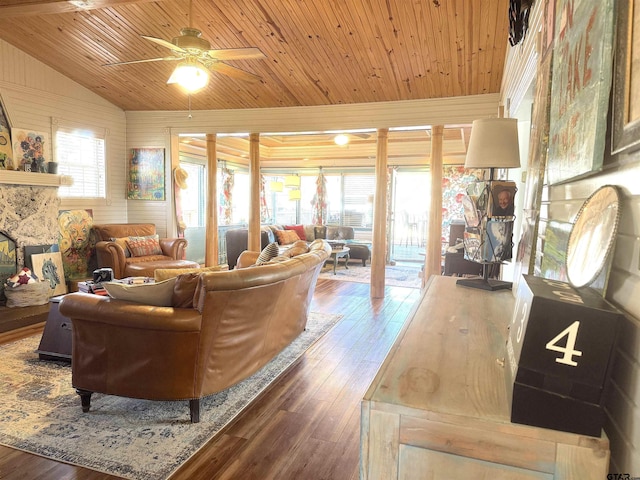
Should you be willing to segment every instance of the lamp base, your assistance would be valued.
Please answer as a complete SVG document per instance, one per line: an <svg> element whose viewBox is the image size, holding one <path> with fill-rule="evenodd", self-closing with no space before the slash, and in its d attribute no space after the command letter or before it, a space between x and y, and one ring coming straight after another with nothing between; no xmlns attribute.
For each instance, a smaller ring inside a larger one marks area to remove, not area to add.
<svg viewBox="0 0 640 480"><path fill-rule="evenodd" d="M472 288L476 288L491 291L506 289L512 289L512 282L503 281L491 279L482 278L478 278L466 279L467 278L457 280L456 284Z"/></svg>

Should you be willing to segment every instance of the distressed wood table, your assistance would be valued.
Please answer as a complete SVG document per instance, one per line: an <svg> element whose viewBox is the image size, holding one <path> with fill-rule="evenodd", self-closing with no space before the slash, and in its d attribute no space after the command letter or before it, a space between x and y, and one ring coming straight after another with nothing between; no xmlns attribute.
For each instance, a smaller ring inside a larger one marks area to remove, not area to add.
<svg viewBox="0 0 640 480"><path fill-rule="evenodd" d="M361 410L361 478L369 480L382 479L447 478L483 478L517 480L545 479L566 480L607 478L609 458L609 442L604 434L599 438L511 423L506 388L504 368L501 361L504 357L507 328L513 312L514 298L510 290L490 292L456 285L454 277L432 277L427 288L406 323L362 401Z"/></svg>

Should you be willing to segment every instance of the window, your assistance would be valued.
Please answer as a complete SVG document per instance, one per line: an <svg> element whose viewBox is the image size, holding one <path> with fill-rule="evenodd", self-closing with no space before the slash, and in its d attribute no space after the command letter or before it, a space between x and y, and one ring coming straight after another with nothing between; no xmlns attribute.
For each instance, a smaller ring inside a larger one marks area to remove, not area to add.
<svg viewBox="0 0 640 480"><path fill-rule="evenodd" d="M343 215L342 225L357 228L371 227L372 221L373 196L375 192L375 175L359 174L355 175L345 175L343 193L344 196L343 205L344 210Z"/></svg>
<svg viewBox="0 0 640 480"><path fill-rule="evenodd" d="M73 178L73 185L59 187L59 193L60 197L81 198L106 198L106 186L105 145L104 135L96 136L94 132L89 131L69 130L59 128L56 132L56 157L58 164L58 173L69 176Z"/></svg>

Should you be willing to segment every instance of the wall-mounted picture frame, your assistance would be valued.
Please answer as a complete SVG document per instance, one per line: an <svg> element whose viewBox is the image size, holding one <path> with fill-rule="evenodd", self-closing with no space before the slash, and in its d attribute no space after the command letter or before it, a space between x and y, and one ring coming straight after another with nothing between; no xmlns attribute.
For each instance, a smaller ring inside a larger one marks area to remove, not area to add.
<svg viewBox="0 0 640 480"><path fill-rule="evenodd" d="M11 122L5 105L0 93L0 170L14 170L13 153L13 148L11 140Z"/></svg>
<svg viewBox="0 0 640 480"><path fill-rule="evenodd" d="M596 2L577 2L570 0L557 0L555 14L555 39L553 45L553 57L551 95L553 99L550 110L549 147L547 165L547 178L550 186L582 178L602 170L604 157L610 94L613 72L614 15L613 0L604 0Z"/></svg>
<svg viewBox="0 0 640 480"><path fill-rule="evenodd" d="M611 154L615 154L625 151L640 148L640 101L637 94L640 89L640 8L633 8L636 2L627 0L617 0L617 17L616 50L613 87L613 104Z"/></svg>
<svg viewBox="0 0 640 480"><path fill-rule="evenodd" d="M128 166L128 175L127 200L140 200L165 201L165 148L134 148L130 150Z"/></svg>
<svg viewBox="0 0 640 480"><path fill-rule="evenodd" d="M12 128L11 132L11 136L13 144L13 161L16 170L45 173L47 168L47 163L50 159L48 155L49 141L50 135L44 132L37 132L29 129L17 128Z"/></svg>

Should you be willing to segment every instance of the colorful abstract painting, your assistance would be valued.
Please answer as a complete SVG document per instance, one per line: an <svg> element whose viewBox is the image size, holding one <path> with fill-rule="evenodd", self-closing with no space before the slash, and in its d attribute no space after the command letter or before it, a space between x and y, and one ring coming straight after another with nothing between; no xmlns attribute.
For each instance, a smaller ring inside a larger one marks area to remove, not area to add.
<svg viewBox="0 0 640 480"><path fill-rule="evenodd" d="M69 280L90 278L94 269L96 268L95 259L95 236L92 229L93 223L92 210L77 209L79 210L63 210L59 212L58 221L60 233L59 238L59 245L64 269L65 277Z"/></svg>
<svg viewBox="0 0 640 480"><path fill-rule="evenodd" d="M442 204L442 243L448 243L449 233L449 226L453 220L460 220L464 219L464 207L462 200L466 193L467 186L472 182L475 182L483 178L483 170L479 169L467 169L463 166L445 165L443 168L442 191L443 195Z"/></svg>
<svg viewBox="0 0 640 480"><path fill-rule="evenodd" d="M13 160L16 170L21 170L35 172L46 172L46 163L48 160L49 136L47 133L37 132L31 130L16 128L11 129L13 148Z"/></svg>
<svg viewBox="0 0 640 480"><path fill-rule="evenodd" d="M162 148L135 148L130 150L128 169L128 178L127 199L132 200L146 200L165 201L165 150Z"/></svg>

